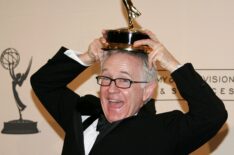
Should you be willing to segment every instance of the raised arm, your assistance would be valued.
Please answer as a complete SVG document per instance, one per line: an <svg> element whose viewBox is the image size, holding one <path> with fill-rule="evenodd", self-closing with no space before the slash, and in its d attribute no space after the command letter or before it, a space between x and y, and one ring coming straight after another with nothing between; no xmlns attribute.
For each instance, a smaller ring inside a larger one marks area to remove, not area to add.
<svg viewBox="0 0 234 155"><path fill-rule="evenodd" d="M53 58L52 58L34 74L32 75L31 80L31 84L34 91L37 96L41 102L61 126L67 126L65 124L72 120L73 111L76 110L82 115L87 115L95 113L100 110L99 98L89 95L81 97L72 90L71 90L66 86L87 68L68 56L64 54L68 49L63 46L56 54ZM90 65L99 59L97 55L101 50L101 45L98 40L94 40L90 45L88 50L82 54L76 56L84 63Z"/></svg>
<svg viewBox="0 0 234 155"><path fill-rule="evenodd" d="M173 78L182 97L187 101L189 108L189 112L185 114L176 110L177 114L172 117L166 124L172 128L174 135L173 139L177 141L176 152L178 152L174 154L187 154L192 151L196 149L206 142L215 135L225 122L227 118L227 112L222 101L219 99L210 87L194 69L192 64L188 63L183 65L181 65L159 40L156 37L151 31L146 30L145 32L150 36L150 39L142 40L135 42L134 46L148 45L151 49L149 56L149 67L155 67L155 62L158 61L162 67L169 71Z"/></svg>

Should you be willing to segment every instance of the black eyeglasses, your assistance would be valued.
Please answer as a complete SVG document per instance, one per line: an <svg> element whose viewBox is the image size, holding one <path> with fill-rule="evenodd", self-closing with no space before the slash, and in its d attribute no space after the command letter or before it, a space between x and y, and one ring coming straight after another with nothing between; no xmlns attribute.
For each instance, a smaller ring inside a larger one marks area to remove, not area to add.
<svg viewBox="0 0 234 155"><path fill-rule="evenodd" d="M130 88L133 83L149 83L146 81L133 81L129 79L123 78L119 78L113 79L109 77L105 76L97 76L96 79L97 79L97 83L102 86L110 86L113 80L114 82L116 87L125 89Z"/></svg>

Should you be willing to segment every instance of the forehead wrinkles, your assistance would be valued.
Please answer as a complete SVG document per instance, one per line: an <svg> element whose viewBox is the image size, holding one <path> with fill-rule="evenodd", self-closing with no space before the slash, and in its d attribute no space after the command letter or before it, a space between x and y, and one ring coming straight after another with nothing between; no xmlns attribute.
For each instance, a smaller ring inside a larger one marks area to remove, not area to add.
<svg viewBox="0 0 234 155"><path fill-rule="evenodd" d="M117 71L120 73L130 76L130 77L135 76L141 75L141 70L143 71L143 63L139 57L138 59L138 57L123 53L116 53L106 58L103 62L101 68L101 73L106 72L113 72ZM139 72L140 74L138 74Z"/></svg>
<svg viewBox="0 0 234 155"><path fill-rule="evenodd" d="M122 75L126 75L132 77L131 73L130 73L127 71L121 71L121 69L119 73L124 74ZM104 68L101 73L108 72L109 70Z"/></svg>

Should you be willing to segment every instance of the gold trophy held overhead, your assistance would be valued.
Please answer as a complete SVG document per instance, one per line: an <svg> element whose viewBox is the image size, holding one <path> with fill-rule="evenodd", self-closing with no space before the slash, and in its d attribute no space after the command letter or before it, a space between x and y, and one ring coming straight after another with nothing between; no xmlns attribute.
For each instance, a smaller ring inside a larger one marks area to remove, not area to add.
<svg viewBox="0 0 234 155"><path fill-rule="evenodd" d="M133 43L138 40L144 39L148 39L149 37L148 35L135 28L134 29L133 20L142 14L134 7L134 6L131 0L123 0L124 5L127 10L128 18L128 28L123 28L112 30L107 30L106 36L105 36L108 43L108 46L103 49L106 50L118 50L116 49L122 50L133 51L148 52L148 47L146 46L137 47L133 47Z"/></svg>

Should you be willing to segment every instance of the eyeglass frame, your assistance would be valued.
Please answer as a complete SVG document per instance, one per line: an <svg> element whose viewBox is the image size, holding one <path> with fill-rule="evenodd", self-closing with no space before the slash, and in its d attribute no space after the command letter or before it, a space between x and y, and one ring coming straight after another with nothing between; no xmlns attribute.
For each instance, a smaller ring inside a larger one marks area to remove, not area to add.
<svg viewBox="0 0 234 155"><path fill-rule="evenodd" d="M148 81L135 81L125 78L117 78L113 79L107 76L96 76L97 84L99 84L101 86L110 86L113 81L114 81L115 85L117 88L126 89L130 88L132 84L137 83L148 83ZM129 82L129 86L127 87L122 87L118 86L117 82L115 81L118 80L128 80ZM101 78L105 78L109 80L110 81L109 84L104 84L104 85L101 83L99 83L99 79L103 79Z"/></svg>

